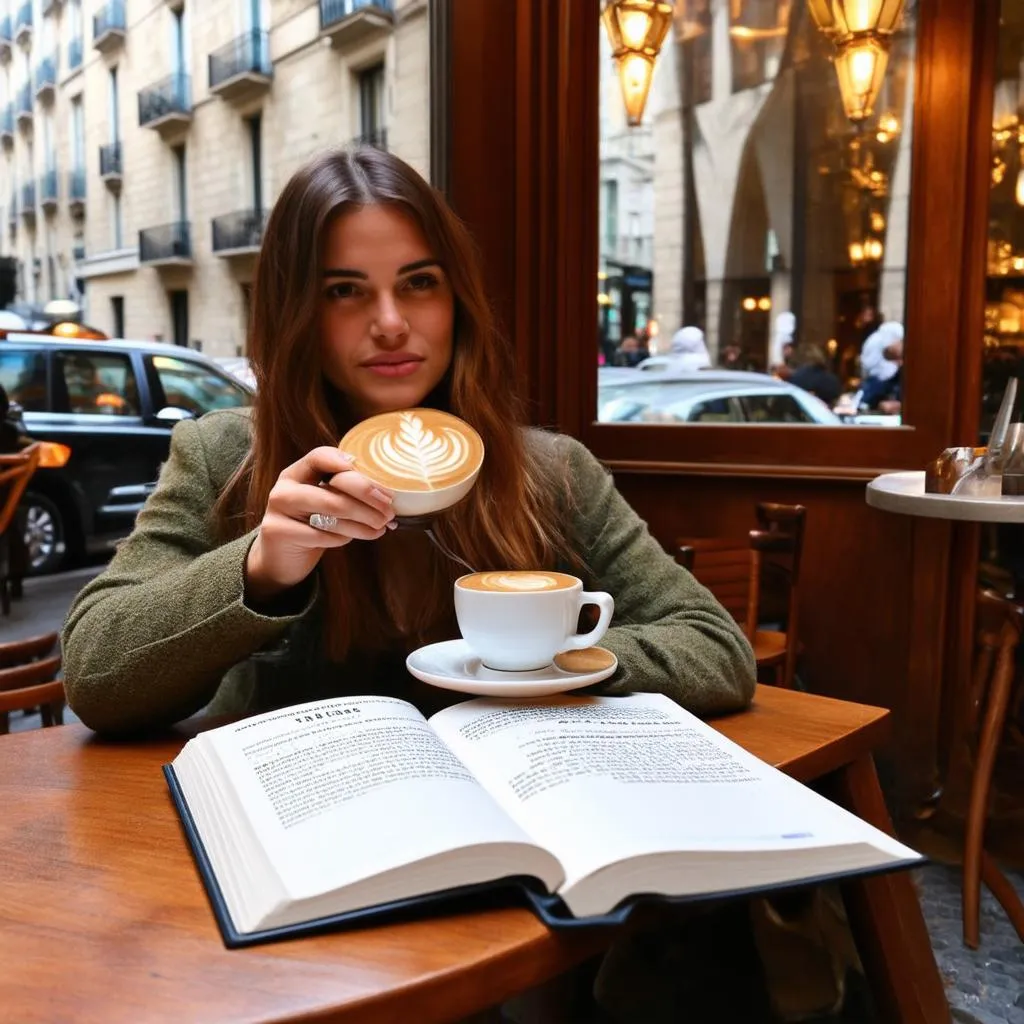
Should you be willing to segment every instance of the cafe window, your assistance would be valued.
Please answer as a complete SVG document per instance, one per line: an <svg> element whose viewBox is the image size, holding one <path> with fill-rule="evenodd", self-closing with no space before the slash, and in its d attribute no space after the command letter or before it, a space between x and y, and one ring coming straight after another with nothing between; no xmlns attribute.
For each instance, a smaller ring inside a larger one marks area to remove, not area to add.
<svg viewBox="0 0 1024 1024"><path fill-rule="evenodd" d="M600 32L600 240L597 273L598 387L621 366L643 372L648 356L671 365L659 367L662 386L716 371L743 373L774 389L772 398L728 422L901 426L904 348L914 350L914 339L905 334L917 4L908 0L894 32L885 36L886 68L869 103L855 107L840 89L835 42L817 26L806 3L789 0L697 0L674 7L673 22L657 60L647 105L638 124L630 125L607 32ZM611 237L610 195L616 195L619 214ZM622 407L598 401L598 422L604 409L621 416Z"/></svg>

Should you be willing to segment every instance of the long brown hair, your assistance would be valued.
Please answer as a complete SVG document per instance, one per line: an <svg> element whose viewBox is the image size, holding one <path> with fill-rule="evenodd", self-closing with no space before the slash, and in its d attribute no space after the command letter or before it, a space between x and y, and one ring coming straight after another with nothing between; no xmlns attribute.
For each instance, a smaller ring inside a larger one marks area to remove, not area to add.
<svg viewBox="0 0 1024 1024"><path fill-rule="evenodd" d="M335 218L350 208L376 204L395 205L414 218L450 280L455 305L453 359L445 378L424 403L453 413L472 425L483 438L486 455L479 479L466 499L440 517L433 528L443 543L476 569L551 567L568 554L559 490L524 444L522 410L515 389L510 347L498 333L484 290L477 253L469 233L438 192L397 156L368 147L326 151L302 167L285 186L269 218L255 275L247 350L257 384L251 451L222 494L213 512L221 535L234 537L259 526L272 488L282 470L318 445L334 445L357 418L322 374L320 336L323 237ZM383 559L379 542L356 542L324 554L319 568L325 608L324 650L339 661L353 648L381 649L398 640L384 597L386 573L401 572L403 566ZM404 638L416 643L434 635L451 620L453 564L432 551L428 577L417 580L415 608L405 608Z"/></svg>

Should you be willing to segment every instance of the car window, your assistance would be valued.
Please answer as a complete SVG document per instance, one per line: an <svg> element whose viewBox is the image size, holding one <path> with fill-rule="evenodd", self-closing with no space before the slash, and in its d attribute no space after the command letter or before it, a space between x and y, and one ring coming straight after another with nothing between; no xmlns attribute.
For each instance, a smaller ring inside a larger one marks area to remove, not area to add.
<svg viewBox="0 0 1024 1024"><path fill-rule="evenodd" d="M113 416L139 416L141 412L137 383L129 356L116 353L82 352L58 352L56 359L56 370L66 396L66 408L56 410L80 414L91 414Z"/></svg>
<svg viewBox="0 0 1024 1024"><path fill-rule="evenodd" d="M14 348L6 344L0 344L0 384L6 392L10 401L17 403L27 412L45 412L48 408L46 366L44 354L40 350Z"/></svg>
<svg viewBox="0 0 1024 1024"><path fill-rule="evenodd" d="M162 392L162 402L158 396L156 403L157 408L170 406L187 410L196 416L215 410L243 406L251 403L251 394L239 383L226 374L222 374L202 363L170 356L156 355L147 358Z"/></svg>
<svg viewBox="0 0 1024 1024"><path fill-rule="evenodd" d="M814 423L813 419L790 394L745 396L741 399L749 422L758 423Z"/></svg>
<svg viewBox="0 0 1024 1024"><path fill-rule="evenodd" d="M733 400L726 398L717 398L695 403L692 407L686 419L687 422L703 422L707 423L720 422L742 422L740 412Z"/></svg>

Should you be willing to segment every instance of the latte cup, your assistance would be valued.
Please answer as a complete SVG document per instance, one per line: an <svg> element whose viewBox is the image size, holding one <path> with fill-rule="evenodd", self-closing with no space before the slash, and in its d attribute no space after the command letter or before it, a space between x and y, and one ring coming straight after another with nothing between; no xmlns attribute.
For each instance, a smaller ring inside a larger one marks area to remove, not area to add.
<svg viewBox="0 0 1024 1024"><path fill-rule="evenodd" d="M591 647L599 642L609 627L614 609L614 600L609 593L584 591L581 580L568 574L540 570L480 572L460 577L454 584L454 604L460 632L470 649L488 668L512 672L529 671L547 667L559 652ZM597 605L601 614L595 628L585 634L576 634L579 613L587 605Z"/></svg>

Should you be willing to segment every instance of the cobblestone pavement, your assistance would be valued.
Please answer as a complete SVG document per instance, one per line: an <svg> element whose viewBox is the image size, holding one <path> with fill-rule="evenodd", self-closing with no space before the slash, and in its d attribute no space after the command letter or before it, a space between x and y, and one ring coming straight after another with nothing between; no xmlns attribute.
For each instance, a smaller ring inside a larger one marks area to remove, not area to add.
<svg viewBox="0 0 1024 1024"><path fill-rule="evenodd" d="M960 870L956 867L932 864L918 873L919 889L925 916L939 968L945 982L954 1020L966 1024L1024 1024L1024 947L1001 907L986 888L982 885L981 915L981 947L976 951L969 950L962 942ZM1018 892L1024 897L1024 875L1008 873Z"/></svg>

